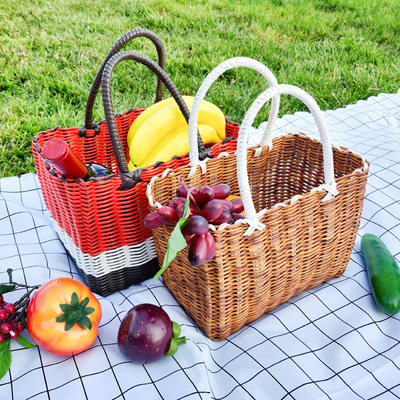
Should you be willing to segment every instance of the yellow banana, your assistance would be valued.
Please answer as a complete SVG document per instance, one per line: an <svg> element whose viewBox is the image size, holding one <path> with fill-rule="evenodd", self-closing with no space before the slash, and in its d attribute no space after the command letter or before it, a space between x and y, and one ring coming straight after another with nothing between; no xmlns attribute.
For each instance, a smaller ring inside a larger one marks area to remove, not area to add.
<svg viewBox="0 0 400 400"><path fill-rule="evenodd" d="M141 126L145 120L158 111L167 105L174 103L175 103L175 99L172 97L165 99L158 102L149 107L140 114L135 120L132 124L128 132L127 139L127 143L130 143L137 131Z"/></svg>
<svg viewBox="0 0 400 400"><path fill-rule="evenodd" d="M167 161L174 155L187 153L188 149L188 126L177 104L173 102L151 114L147 119L143 121L138 129L135 129L135 134L128 143L130 150L130 155L132 163L136 168L148 165L155 148L164 147L166 156L155 161ZM198 119L198 124L204 126L208 125L214 128L215 136L211 139L206 143L216 143L225 137L225 118L221 110L213 104L204 100L200 107ZM171 138L182 130L186 132L185 140L182 141L186 147L178 147L184 149L178 152L176 141ZM193 102L193 97L187 96L182 97L190 110ZM149 107L150 109L156 105Z"/></svg>
<svg viewBox="0 0 400 400"><path fill-rule="evenodd" d="M129 161L128 166L129 171L132 171L136 169L132 162L133 161Z"/></svg>
<svg viewBox="0 0 400 400"><path fill-rule="evenodd" d="M134 170L134 169L151 165L159 161L168 161L175 155L180 156L186 154L188 151L188 128L187 126L173 132L171 135L166 135L163 139L153 147L151 152L144 161L142 165L134 165L131 160L128 165L130 171ZM212 126L204 124L199 124L198 128L204 144L215 143L220 140L215 130Z"/></svg>

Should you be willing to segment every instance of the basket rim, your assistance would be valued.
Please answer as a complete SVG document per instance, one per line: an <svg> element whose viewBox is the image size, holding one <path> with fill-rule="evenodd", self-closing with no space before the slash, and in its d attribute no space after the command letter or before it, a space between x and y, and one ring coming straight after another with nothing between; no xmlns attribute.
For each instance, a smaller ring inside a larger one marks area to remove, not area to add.
<svg viewBox="0 0 400 400"><path fill-rule="evenodd" d="M86 132L84 135L80 134L82 128L76 127L65 127L58 125L48 129L39 131L32 139L32 145L40 156L47 170L54 178L58 179L64 183L78 183L80 184L85 183L90 184L102 182L106 180L117 178L121 181L122 180L118 174L111 174L104 177L91 177L85 181L81 178L73 179L67 179L55 171L44 157L42 153L40 145L38 141L40 136L47 133L56 131L60 129L77 129L77 135L83 138L87 137L90 138L98 135L101 125L106 124L106 120L103 119L94 124L95 128L93 129L86 129L85 127ZM189 153L174 156L166 162L160 161L141 169L141 171L146 172L153 171L161 166L168 168L168 164L175 159L181 159L184 157L189 157ZM147 108L131 108L127 110L116 114L115 117L120 117L128 115L133 112L143 112ZM239 124L230 120L226 116L225 121L226 124L234 126L239 126ZM210 147L210 155L212 155L212 149L217 145L221 143L221 141L214 144ZM208 156L209 159L216 158L212 156ZM87 135L88 131L92 135ZM142 182L141 179L138 184ZM164 171L160 171L161 174Z"/></svg>
<svg viewBox="0 0 400 400"><path fill-rule="evenodd" d="M293 196L281 203L277 203L268 208L264 208L257 212L257 216L261 223L271 214L283 207L290 209L295 207L297 200L306 200L315 197L320 197L320 202L324 196L324 182L322 184L303 194ZM184 166L174 170L167 169L161 174L155 175L147 185L146 193L151 211L158 209L162 205L153 197L154 187L160 179L167 179L169 174L176 175L177 172L182 172L186 169L189 175L191 166ZM332 145L332 148L344 154L350 153L359 159L363 164L362 168L356 168L353 172L339 177L334 181L339 185L344 180L360 174L368 174L370 164L368 160L347 147L342 146ZM209 224L210 231L215 235L220 234L225 231L227 232L236 229L240 232L245 232L248 228L246 225L246 219L240 219L231 224L224 223L217 226ZM295 133L286 133L274 138L272 144L283 137L294 136L304 137L313 142L322 144L320 140L311 137L302 132ZM234 151L222 153L212 160L216 160L220 157L229 157L236 156ZM246 153L253 152L253 157L260 145L256 145L248 148ZM258 155L260 156L270 151L269 147L265 146ZM326 202L328 203L335 200L335 196ZM196 175L200 172L196 172Z"/></svg>

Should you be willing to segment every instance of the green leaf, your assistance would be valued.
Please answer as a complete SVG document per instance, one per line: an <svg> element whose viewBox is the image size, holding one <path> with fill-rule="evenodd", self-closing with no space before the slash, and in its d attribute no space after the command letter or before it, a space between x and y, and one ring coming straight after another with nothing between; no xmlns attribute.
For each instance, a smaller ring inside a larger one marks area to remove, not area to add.
<svg viewBox="0 0 400 400"><path fill-rule="evenodd" d="M65 314L63 314L61 315L56 318L56 322L65 322L67 318L67 315Z"/></svg>
<svg viewBox="0 0 400 400"><path fill-rule="evenodd" d="M23 346L27 348L33 348L36 346L27 340L27 339L20 335L20 336L17 337L17 341Z"/></svg>
<svg viewBox="0 0 400 400"><path fill-rule="evenodd" d="M60 304L60 307L63 312L68 312L73 310L73 306L72 306L68 304Z"/></svg>
<svg viewBox="0 0 400 400"><path fill-rule="evenodd" d="M178 323L177 323L174 321L172 321L173 336L174 338L178 338L181 333L181 328Z"/></svg>
<svg viewBox="0 0 400 400"><path fill-rule="evenodd" d="M84 309L84 313L87 315L88 315L94 312L95 310L95 308L91 307L87 307Z"/></svg>
<svg viewBox="0 0 400 400"><path fill-rule="evenodd" d="M86 297L86 298L82 300L80 304L81 304L82 307L86 307L88 305L89 301L89 297Z"/></svg>
<svg viewBox="0 0 400 400"><path fill-rule="evenodd" d="M182 344L186 343L186 338L185 336L183 337L177 337L179 338L173 337L171 338L170 345L168 349L164 354L166 356L170 356L174 355L177 351L179 347L180 344Z"/></svg>
<svg viewBox="0 0 400 400"><path fill-rule="evenodd" d="M65 331L68 331L69 330L75 325L76 321L71 319L67 319L65 327Z"/></svg>
<svg viewBox="0 0 400 400"><path fill-rule="evenodd" d="M82 329L87 330L87 328L81 320L79 320L76 322Z"/></svg>
<svg viewBox="0 0 400 400"><path fill-rule="evenodd" d="M163 354L166 356L171 356L175 354L177 352L178 348L178 344L176 338L171 338L170 344L168 350Z"/></svg>
<svg viewBox="0 0 400 400"><path fill-rule="evenodd" d="M71 306L74 307L78 306L79 304L79 299L77 294L75 293L77 292L73 292L72 296L71 297Z"/></svg>
<svg viewBox="0 0 400 400"><path fill-rule="evenodd" d="M92 324L89 318L87 317L83 317L81 320L86 326L90 331L92 328Z"/></svg>
<svg viewBox="0 0 400 400"><path fill-rule="evenodd" d="M10 339L7 339L1 343L0 346L0 379L2 379L9 369L11 365L11 356L10 343Z"/></svg>
<svg viewBox="0 0 400 400"><path fill-rule="evenodd" d="M13 291L15 289L15 285L1 284L0 285L0 294L2 294Z"/></svg>
<svg viewBox="0 0 400 400"><path fill-rule="evenodd" d="M70 330L76 323L83 329L92 329L92 324L90 320L87 316L95 311L95 308L91 307L87 307L88 302L89 304L90 298L88 297L84 298L80 303L79 298L75 291L71 296L71 304L60 304L60 307L63 312L63 314L55 318L57 322L65 322L65 331Z"/></svg>
<svg viewBox="0 0 400 400"><path fill-rule="evenodd" d="M178 221L178 225L179 224L181 228L182 226L187 220L189 216L190 212L189 208L190 200L188 197L185 201L185 204L182 218Z"/></svg>
<svg viewBox="0 0 400 400"><path fill-rule="evenodd" d="M179 252L187 246L186 241L182 234L181 229L186 222L188 218L190 213L189 206L190 201L187 197L185 204L183 215L179 220L171 233L170 237L167 244L167 248L162 267L161 268L154 277L153 280L157 279L177 256Z"/></svg>

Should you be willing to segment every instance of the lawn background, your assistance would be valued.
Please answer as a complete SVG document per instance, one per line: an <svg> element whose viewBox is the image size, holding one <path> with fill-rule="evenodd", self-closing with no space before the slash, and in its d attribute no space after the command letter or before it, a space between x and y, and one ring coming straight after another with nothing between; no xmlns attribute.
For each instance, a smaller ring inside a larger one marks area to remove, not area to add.
<svg viewBox="0 0 400 400"><path fill-rule="evenodd" d="M210 1L156 0L141 1L115 0L36 0L0 0L0 176L20 175L35 170L30 150L32 138L38 131L56 126L83 126L86 98L97 69L114 41L125 32L137 27L152 29L163 41L166 49L166 70L182 94L194 95L207 73L219 63L232 56L245 56L254 58L266 64L275 74L279 83L289 83L300 86L314 96L322 109L334 109L383 92L394 93L400 88L400 2L384 0L258 0L237 1L215 0ZM211 89L207 99L215 103L233 120L240 123L246 110L255 98L267 85L257 73L242 68L224 74ZM147 107L154 100L155 78L143 66L125 61L116 68L112 81L112 92L115 111L121 111L134 107ZM139 38L125 48L138 50L156 60L156 51L149 39ZM283 96L280 115L305 109L297 100ZM95 121L104 118L100 96L95 105ZM256 124L268 118L268 110L264 110L257 118Z"/></svg>

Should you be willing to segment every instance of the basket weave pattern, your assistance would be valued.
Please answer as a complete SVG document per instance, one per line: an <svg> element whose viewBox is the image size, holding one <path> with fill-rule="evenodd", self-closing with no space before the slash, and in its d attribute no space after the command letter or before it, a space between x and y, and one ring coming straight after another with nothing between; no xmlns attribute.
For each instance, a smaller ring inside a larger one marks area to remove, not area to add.
<svg viewBox="0 0 400 400"><path fill-rule="evenodd" d="M142 182L130 189L123 191L117 190L121 183L117 161L109 135L106 122L100 124L100 130L97 136L94 130L87 130L86 137L80 137L78 128L66 128L58 127L41 132L33 139L32 148L37 173L46 205L54 221L55 228L68 251L75 260L82 275L93 291L105 295L153 276L158 268L158 263L155 252L151 232L143 226L142 220L148 212L148 201L145 193L147 184L153 176L169 168L173 169L189 164L189 156L176 157L166 163L150 166L141 173ZM40 153L43 144L53 137L60 137L68 143L76 155L85 163L96 163L111 168L116 175L108 178L91 178L87 181L66 182L58 173L50 168ZM126 138L131 125L144 109L133 109L116 117L116 122L125 156L129 161L129 153ZM213 155L236 148L236 140L230 140L211 149ZM237 137L238 125L227 121L226 126L227 136ZM141 268L133 268L128 263L133 257L141 259ZM106 257L108 262L102 262Z"/></svg>
<svg viewBox="0 0 400 400"><path fill-rule="evenodd" d="M359 226L367 177L367 169L362 158L344 148L333 149L335 179L339 193L334 199L322 202L324 191L311 191L323 183L323 160L321 143L300 134L283 136L274 140L272 151L265 147L258 158L253 156L254 149L249 149L247 155L249 181L256 211L267 210L259 219L267 227L248 236L243 236L246 226L242 224L229 225L223 229L212 231L217 247L215 257L199 267L193 267L188 261L186 248L163 273L164 283L209 338L216 340L222 340L245 325L299 293L332 278L340 276L347 266ZM234 195L240 195L236 175L236 158L231 152L228 157L220 157L207 162L207 172L202 176L198 171L192 178L188 178L189 167L184 167L154 181L152 188L153 199L162 204L174 198L179 176L188 184L199 186L207 184L228 183ZM155 229L154 239L159 259L163 259L171 230L168 226Z"/></svg>

